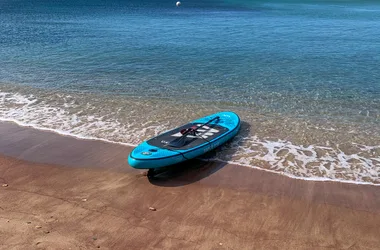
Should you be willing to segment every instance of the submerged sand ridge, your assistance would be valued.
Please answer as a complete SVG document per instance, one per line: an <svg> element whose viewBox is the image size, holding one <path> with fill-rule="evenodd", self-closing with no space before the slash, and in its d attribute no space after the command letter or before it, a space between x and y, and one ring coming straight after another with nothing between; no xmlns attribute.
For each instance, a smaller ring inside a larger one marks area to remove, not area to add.
<svg viewBox="0 0 380 250"><path fill-rule="evenodd" d="M167 178L163 177L150 181L138 171L127 166L125 159L132 148L96 141L82 140L15 126L11 124L0 124L1 139L0 152L9 156L0 156L0 181L9 185L0 189L0 249L7 249L209 249L348 249L377 249L380 243L378 229L380 225L380 195L378 186L297 180L269 172L216 162L203 163L192 161L184 165L184 169Z"/></svg>

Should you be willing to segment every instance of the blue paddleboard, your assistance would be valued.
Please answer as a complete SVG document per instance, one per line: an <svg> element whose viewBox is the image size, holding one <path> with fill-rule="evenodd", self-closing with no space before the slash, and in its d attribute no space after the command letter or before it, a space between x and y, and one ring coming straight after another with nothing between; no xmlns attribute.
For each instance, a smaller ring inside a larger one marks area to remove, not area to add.
<svg viewBox="0 0 380 250"><path fill-rule="evenodd" d="M147 140L138 145L129 155L128 162L131 167L138 169L152 169L159 168L179 163L199 156L225 143L234 137L238 132L240 128L240 118L233 112L219 112L193 121L185 125L163 133L153 138Z"/></svg>

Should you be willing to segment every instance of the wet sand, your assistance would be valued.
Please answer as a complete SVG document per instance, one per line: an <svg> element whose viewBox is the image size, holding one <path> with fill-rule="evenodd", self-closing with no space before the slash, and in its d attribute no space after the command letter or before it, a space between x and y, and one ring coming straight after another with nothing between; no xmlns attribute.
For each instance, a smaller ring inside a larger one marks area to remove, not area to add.
<svg viewBox="0 0 380 250"><path fill-rule="evenodd" d="M21 127L11 123L0 123L0 185L0 199L0 249L291 249L380 249L380 186L347 184L332 182L316 182L292 179L285 176L239 166L215 162L191 161L151 181L139 171L128 167L127 160L131 147L97 141L81 140L52 133Z"/></svg>

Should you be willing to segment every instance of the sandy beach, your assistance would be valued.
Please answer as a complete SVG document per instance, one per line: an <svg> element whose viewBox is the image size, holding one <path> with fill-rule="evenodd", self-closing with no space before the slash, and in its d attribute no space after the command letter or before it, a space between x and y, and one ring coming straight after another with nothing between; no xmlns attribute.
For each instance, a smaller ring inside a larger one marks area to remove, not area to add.
<svg viewBox="0 0 380 250"><path fill-rule="evenodd" d="M128 167L127 158L132 148L106 142L78 139L3 122L0 127L0 249L199 249L380 249L380 187L333 182L316 182L292 179L281 175L244 167L215 162L203 162L194 160L182 165L154 180L149 180L142 172Z"/></svg>

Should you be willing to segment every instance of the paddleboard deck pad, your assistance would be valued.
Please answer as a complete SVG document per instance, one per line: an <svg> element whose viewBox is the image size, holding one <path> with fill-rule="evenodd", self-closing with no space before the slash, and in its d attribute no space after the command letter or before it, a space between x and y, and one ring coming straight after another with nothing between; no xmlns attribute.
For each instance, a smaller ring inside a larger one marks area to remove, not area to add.
<svg viewBox="0 0 380 250"><path fill-rule="evenodd" d="M153 138L147 140L138 145L130 154L128 160L130 166L139 169L152 169L159 168L179 163L199 156L223 144L234 137L238 132L240 128L240 119L237 114L230 112L220 112L215 114L198 119L187 124L169 131L163 133Z"/></svg>

